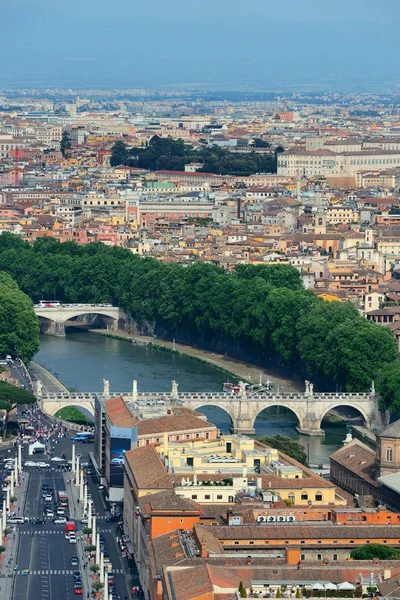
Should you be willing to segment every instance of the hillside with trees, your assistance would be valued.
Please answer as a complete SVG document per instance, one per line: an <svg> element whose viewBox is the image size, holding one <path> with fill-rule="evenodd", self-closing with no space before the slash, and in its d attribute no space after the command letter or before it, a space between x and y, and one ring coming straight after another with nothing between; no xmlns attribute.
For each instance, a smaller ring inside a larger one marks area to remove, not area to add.
<svg viewBox="0 0 400 600"><path fill-rule="evenodd" d="M143 331L154 332L161 337L195 345L303 378L311 379L319 390L367 391L374 379L383 391L383 403L395 414L400 415L400 402L398 398L400 371L395 342L389 331L364 319L351 303L328 303L303 287L297 270L288 265L264 266L242 265L231 274L208 264L197 264L187 267L177 264L167 265L150 258L141 258L124 249L96 243L81 247L72 242L62 244L51 238L41 238L32 245L11 234L4 233L0 238L0 270L8 271L27 295L35 302L44 297L56 298L62 302L85 303L111 303L127 311ZM27 325L25 316L31 316L32 306L24 296L23 305L27 314L15 318L15 327L19 327L18 342L25 339L21 324ZM32 356L33 346L24 349L24 356ZM391 369L389 382L381 375ZM9 308L3 327L12 314Z"/></svg>
<svg viewBox="0 0 400 600"><path fill-rule="evenodd" d="M141 168L153 171L164 170L183 171L186 163L197 162L203 164L201 171L216 174L245 176L257 173L276 173L277 167L276 152L265 153L247 152L233 152L215 145L207 146L198 149L186 144L180 139L164 138L153 136L145 148L130 148L122 141L117 141L112 148L112 154L110 160L111 166L126 165Z"/></svg>

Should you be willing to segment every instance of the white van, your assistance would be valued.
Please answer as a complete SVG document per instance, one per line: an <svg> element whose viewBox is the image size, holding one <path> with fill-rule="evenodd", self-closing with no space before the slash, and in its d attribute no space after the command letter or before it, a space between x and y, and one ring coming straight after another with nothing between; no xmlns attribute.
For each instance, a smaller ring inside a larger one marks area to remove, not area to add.
<svg viewBox="0 0 400 600"><path fill-rule="evenodd" d="M23 524L24 522L24 518L22 517L10 517L7 521L8 524Z"/></svg>

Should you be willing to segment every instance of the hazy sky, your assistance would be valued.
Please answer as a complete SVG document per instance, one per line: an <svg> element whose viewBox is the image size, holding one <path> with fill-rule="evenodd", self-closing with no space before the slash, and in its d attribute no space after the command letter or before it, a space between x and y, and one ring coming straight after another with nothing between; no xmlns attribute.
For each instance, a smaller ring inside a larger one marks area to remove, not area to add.
<svg viewBox="0 0 400 600"><path fill-rule="evenodd" d="M266 89L285 83L330 82L365 80L400 81L399 40L400 0L168 0L32 0L0 0L2 31L0 38L0 86L49 85L59 86L140 87L197 82L217 85L256 86Z"/></svg>

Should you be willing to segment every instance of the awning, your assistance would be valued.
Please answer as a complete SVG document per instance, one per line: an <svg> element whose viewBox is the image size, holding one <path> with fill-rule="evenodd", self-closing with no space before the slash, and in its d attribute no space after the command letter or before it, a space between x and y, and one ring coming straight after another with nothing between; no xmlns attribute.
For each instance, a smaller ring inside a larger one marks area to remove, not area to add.
<svg viewBox="0 0 400 600"><path fill-rule="evenodd" d="M355 586L352 584L348 582L341 582L343 583L339 583L337 587L339 591L340 590L345 591L350 591L355 590Z"/></svg>
<svg viewBox="0 0 400 600"><path fill-rule="evenodd" d="M313 584L312 587L313 590L322 590L322 592L325 588L323 584L317 582Z"/></svg>
<svg viewBox="0 0 400 600"><path fill-rule="evenodd" d="M324 584L325 591L326 590L336 590L338 589L336 584L330 583L332 582L328 582Z"/></svg>

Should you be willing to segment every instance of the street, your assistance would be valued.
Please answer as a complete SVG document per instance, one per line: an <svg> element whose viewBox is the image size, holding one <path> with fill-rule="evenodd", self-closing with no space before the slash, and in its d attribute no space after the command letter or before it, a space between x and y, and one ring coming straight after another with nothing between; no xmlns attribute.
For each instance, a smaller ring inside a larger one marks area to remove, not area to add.
<svg viewBox="0 0 400 600"><path fill-rule="evenodd" d="M71 566L71 557L79 554L77 545L69 543L64 534L65 525L53 523L52 519L46 519L45 523L35 524L31 522L16 526L18 531L18 548L13 560L14 573L13 600L62 600L75 598L73 573L80 569L83 580L88 578L91 586L91 573L88 566L84 575L82 559L78 568ZM44 501L42 497L42 487L45 483L52 488L56 497L58 491L73 487L73 483L67 483L71 478L71 473L60 470L55 463L50 461L50 456L54 457L64 453L69 461L72 455L72 442L68 434L60 438L54 434L48 441L48 448L52 444L54 448L51 455L43 454L28 456L28 446L23 446L22 454L23 476L28 479L24 507L19 507L18 516L28 516L30 520L44 518ZM117 533L117 524L105 521L105 517L110 508L106 506L104 491L99 491L97 482L89 475L86 480L98 518L98 531L102 533L114 574L115 584L114 598L130 598L130 588L138 583L136 570L129 567L127 559L122 557L116 542L116 536L121 537L121 532ZM42 427L48 427L54 422L35 408L29 419L36 430ZM93 448L93 444L77 442L76 453L81 455L81 463L89 461L89 453ZM43 461L50 464L49 468L24 467L26 460ZM0 460L17 454L14 446L11 450L0 451ZM78 538L84 525L76 522ZM20 414L24 407L20 407Z"/></svg>

